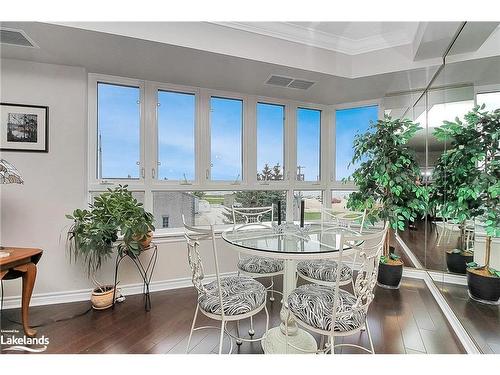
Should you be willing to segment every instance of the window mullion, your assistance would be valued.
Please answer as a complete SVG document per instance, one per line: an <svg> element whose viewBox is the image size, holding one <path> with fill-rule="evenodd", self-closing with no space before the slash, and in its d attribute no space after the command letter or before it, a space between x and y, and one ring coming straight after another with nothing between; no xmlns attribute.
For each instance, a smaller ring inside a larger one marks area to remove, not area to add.
<svg viewBox="0 0 500 375"><path fill-rule="evenodd" d="M244 168L245 180L249 186L256 186L258 185L256 173L257 173L257 115L256 110L257 102L255 97L251 96L247 98L245 110L246 116L244 136L243 141Z"/></svg>
<svg viewBox="0 0 500 375"><path fill-rule="evenodd" d="M287 166L286 171L286 179L292 188L296 183L297 159L297 155L296 118L297 118L296 114L297 106L295 105L290 105L286 107L286 112L285 121L286 125L285 134L285 150L287 156L286 161ZM293 196L293 190L292 193Z"/></svg>
<svg viewBox="0 0 500 375"><path fill-rule="evenodd" d="M197 151L196 159L197 161L196 172L200 186L200 188L207 188L210 178L210 172L211 136L209 118L210 120L210 100L208 92L205 90L200 90L198 110L197 133L198 137L196 141L196 153Z"/></svg>
<svg viewBox="0 0 500 375"><path fill-rule="evenodd" d="M158 171L157 164L157 157L158 153L157 146L158 145L157 138L157 102L156 87L148 82L147 81L143 89L143 94L142 105L144 116L142 116L143 130L141 133L141 143L143 159L142 165L145 171L144 176L144 189L145 193L144 200L144 208L148 211L153 212L153 197L152 193L153 179L155 179Z"/></svg>

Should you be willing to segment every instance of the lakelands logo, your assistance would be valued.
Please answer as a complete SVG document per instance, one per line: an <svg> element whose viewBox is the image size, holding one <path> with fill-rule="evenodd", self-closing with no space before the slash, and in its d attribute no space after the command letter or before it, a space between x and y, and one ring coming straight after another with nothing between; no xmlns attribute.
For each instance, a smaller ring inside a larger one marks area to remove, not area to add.
<svg viewBox="0 0 500 375"><path fill-rule="evenodd" d="M20 332L16 330L2 330L0 337L1 351L24 351L36 353L40 352L44 352L49 344L49 338L43 335L39 337L30 338L24 335L22 336L16 336L15 334ZM5 344L8 347L4 347Z"/></svg>

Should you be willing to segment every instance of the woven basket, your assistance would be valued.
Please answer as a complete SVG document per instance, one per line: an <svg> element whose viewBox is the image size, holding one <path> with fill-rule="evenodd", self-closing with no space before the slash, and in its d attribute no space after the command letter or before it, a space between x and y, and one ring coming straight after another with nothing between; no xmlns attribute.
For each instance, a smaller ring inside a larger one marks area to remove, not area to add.
<svg viewBox="0 0 500 375"><path fill-rule="evenodd" d="M110 285L105 285L101 287L94 289L91 296L92 307L97 310L103 310L108 308L112 306L113 302L114 286Z"/></svg>

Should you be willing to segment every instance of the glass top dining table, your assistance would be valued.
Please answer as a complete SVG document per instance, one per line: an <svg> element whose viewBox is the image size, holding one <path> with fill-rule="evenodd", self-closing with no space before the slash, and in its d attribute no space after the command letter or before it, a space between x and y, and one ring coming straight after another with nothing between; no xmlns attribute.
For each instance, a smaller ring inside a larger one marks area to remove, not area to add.
<svg viewBox="0 0 500 375"><path fill-rule="evenodd" d="M268 330L261 342L264 353L275 354L313 352L317 349L317 343L311 334L297 326L296 322L287 314L287 302L289 294L296 286L296 263L302 260L338 257L343 236L354 237L360 233L350 229L313 224L302 230L296 225L288 224L281 228L282 232L278 231L276 227L259 225L253 226L249 225L237 230L229 229L222 233L222 237L234 250L254 256L262 256L283 260L283 293L282 305L280 314L281 324ZM351 240L343 245L348 254L354 242L356 246L360 241ZM288 339L285 335L285 321L287 321ZM260 277L266 275L250 275L254 277ZM290 345L286 345L287 341Z"/></svg>
<svg viewBox="0 0 500 375"><path fill-rule="evenodd" d="M249 254L280 259L311 259L336 257L340 247L341 235L352 237L360 234L353 230L345 228L320 226L320 224L312 224L302 232L297 226L285 229L279 234L274 227L255 227L250 226L246 229L236 230L230 229L222 233L222 238L227 242L237 247L239 251ZM344 251L351 248L352 243L344 243Z"/></svg>

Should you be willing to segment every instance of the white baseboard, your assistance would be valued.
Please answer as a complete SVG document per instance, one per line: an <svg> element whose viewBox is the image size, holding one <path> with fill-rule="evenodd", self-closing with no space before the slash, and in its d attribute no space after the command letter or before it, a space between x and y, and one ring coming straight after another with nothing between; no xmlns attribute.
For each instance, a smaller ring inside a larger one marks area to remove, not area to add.
<svg viewBox="0 0 500 375"><path fill-rule="evenodd" d="M436 271L425 269L416 257L411 250L401 238L396 234L396 239L400 244L403 250L413 264L414 268L418 270L423 270L428 273L431 278L436 282L440 283L441 282L459 285L467 285L467 281L466 276L462 275L454 274L446 272ZM406 273L403 274L408 277L413 277L411 271L405 267Z"/></svg>
<svg viewBox="0 0 500 375"><path fill-rule="evenodd" d="M33 294L30 302L30 306L36 306L75 302L80 301L89 301L92 289L82 289L78 290L46 293ZM152 281L150 284L150 292L183 288L193 286L191 277L184 277L175 279L158 281ZM118 287L124 296L139 294L143 292L143 283L133 283L135 284L119 285ZM21 308L21 296L4 297L4 302L3 309ZM215 275L207 275L204 280L208 282L215 280ZM221 273L221 276L232 276L238 274L236 272Z"/></svg>
<svg viewBox="0 0 500 375"><path fill-rule="evenodd" d="M464 275L453 274L445 272L433 271L428 270L428 273L432 279L433 280L438 283L445 283L461 285L467 285L467 277Z"/></svg>
<svg viewBox="0 0 500 375"><path fill-rule="evenodd" d="M405 267L403 269L403 277L418 279L424 279L425 275L427 271L421 269Z"/></svg>
<svg viewBox="0 0 500 375"><path fill-rule="evenodd" d="M424 268L418 259L413 253L409 247L406 244L400 237L397 233L395 237L398 242L403 250L405 254L410 260L412 262L414 267L418 269L422 269Z"/></svg>

